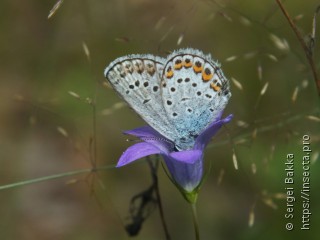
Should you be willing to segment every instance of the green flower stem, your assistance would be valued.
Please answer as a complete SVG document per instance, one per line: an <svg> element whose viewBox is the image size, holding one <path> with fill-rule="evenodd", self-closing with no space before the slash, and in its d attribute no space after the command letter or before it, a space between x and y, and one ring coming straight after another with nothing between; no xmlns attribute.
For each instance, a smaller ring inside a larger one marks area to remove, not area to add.
<svg viewBox="0 0 320 240"><path fill-rule="evenodd" d="M196 203L192 203L191 205L192 209L193 221L195 233L195 238L196 240L200 240L199 228L198 221L197 213L196 208Z"/></svg>

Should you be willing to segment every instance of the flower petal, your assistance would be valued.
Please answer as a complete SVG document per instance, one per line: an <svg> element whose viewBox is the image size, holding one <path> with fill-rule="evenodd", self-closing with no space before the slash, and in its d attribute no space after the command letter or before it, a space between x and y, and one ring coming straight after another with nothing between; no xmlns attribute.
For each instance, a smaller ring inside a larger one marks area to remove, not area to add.
<svg viewBox="0 0 320 240"><path fill-rule="evenodd" d="M128 164L136 160L144 157L150 155L154 154L158 154L161 152L159 148L158 148L152 144L144 142L140 142L142 143L138 143L130 147L123 153L118 162L116 167L120 167Z"/></svg>
<svg viewBox="0 0 320 240"><path fill-rule="evenodd" d="M126 131L123 133L135 136L139 138L145 142L149 143L158 148L163 153L168 154L172 151L174 147L174 143L162 136L162 135L152 128L148 126L143 126L145 127L141 127L134 129Z"/></svg>
<svg viewBox="0 0 320 240"><path fill-rule="evenodd" d="M176 159L178 151L177 153L168 155L163 155L164 160L171 175L175 182L183 189L187 192L191 192L195 190L199 185L202 179L203 175L203 163L202 154L199 155L199 158L193 159L193 163L187 163L183 161ZM194 157L202 152L198 150L193 152L192 156ZM184 159L186 156L178 156L180 158ZM186 155L189 151L184 151L179 153L185 152ZM172 155L176 155L176 156L172 157ZM183 155L185 154L180 154Z"/></svg>
<svg viewBox="0 0 320 240"><path fill-rule="evenodd" d="M162 135L155 130L149 126L144 126L142 127L137 128L130 130L124 131L124 134L132 135L138 137L138 138L145 137L162 137Z"/></svg>
<svg viewBox="0 0 320 240"><path fill-rule="evenodd" d="M231 114L225 118L221 120L219 120L210 124L208 128L197 137L194 147L194 149L199 149L203 150L210 140L223 125L224 124L230 122L234 116Z"/></svg>
<svg viewBox="0 0 320 240"><path fill-rule="evenodd" d="M203 152L200 150L185 150L187 151L174 152L170 153L169 156L180 162L189 163L187 164L192 164L199 160Z"/></svg>

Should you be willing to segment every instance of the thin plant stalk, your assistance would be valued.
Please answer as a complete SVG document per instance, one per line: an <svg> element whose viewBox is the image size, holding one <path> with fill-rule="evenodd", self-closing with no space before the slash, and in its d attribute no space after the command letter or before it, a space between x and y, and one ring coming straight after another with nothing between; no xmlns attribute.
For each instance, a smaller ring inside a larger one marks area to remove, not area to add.
<svg viewBox="0 0 320 240"><path fill-rule="evenodd" d="M95 169L90 168L77 170L68 172L60 173L52 175L36 178L31 179L13 183L5 185L0 186L0 191L2 190L9 189L13 188L20 187L36 183L38 183L51 180L58 179L65 177L68 177L91 172L96 171L108 170L115 169L115 166L113 165L107 165L109 166L105 166L99 167Z"/></svg>
<svg viewBox="0 0 320 240"><path fill-rule="evenodd" d="M170 240L171 239L166 222L165 220L163 208L160 194L159 189L158 180L157 171L159 164L159 156L157 156L155 160L155 164L153 164L151 160L147 156L147 160L149 164L151 171L153 182L155 192L159 209L159 212L162 225L165 233L166 239L166 240Z"/></svg>
<svg viewBox="0 0 320 240"><path fill-rule="evenodd" d="M193 222L195 234L195 238L196 240L200 240L199 227L197 214L196 203L192 203L191 205L192 209Z"/></svg>
<svg viewBox="0 0 320 240"><path fill-rule="evenodd" d="M292 19L289 15L289 14L284 7L281 1L279 0L275 0L279 6L283 14L287 20L290 26L294 32L300 43L305 53L307 59L312 71L315 82L317 87L318 93L320 96L320 79L318 76L312 53L308 47L302 36L298 30Z"/></svg>

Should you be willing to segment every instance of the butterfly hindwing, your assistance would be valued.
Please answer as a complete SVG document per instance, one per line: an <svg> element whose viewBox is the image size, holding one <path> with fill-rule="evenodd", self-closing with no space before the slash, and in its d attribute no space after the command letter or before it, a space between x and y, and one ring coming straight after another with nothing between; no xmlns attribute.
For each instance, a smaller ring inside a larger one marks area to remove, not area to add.
<svg viewBox="0 0 320 240"><path fill-rule="evenodd" d="M179 134L175 136L174 141L178 147L184 149L193 146L195 138L211 123L218 118L227 103L230 96L228 82L222 73L218 64L213 61L210 56L205 55L199 51L191 49L186 49L175 52L168 56L164 69L162 81L162 94L163 104L168 118L171 123Z"/></svg>

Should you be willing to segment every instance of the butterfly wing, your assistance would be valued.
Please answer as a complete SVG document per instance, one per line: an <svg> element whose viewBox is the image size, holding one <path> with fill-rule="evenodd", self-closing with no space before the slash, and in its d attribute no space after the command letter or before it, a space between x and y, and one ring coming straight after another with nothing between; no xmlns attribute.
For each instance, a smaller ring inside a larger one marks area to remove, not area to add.
<svg viewBox="0 0 320 240"><path fill-rule="evenodd" d="M136 112L152 127L160 133L166 135L168 131L176 131L171 128L170 123L167 118L162 102L160 87L161 76L165 59L151 55L128 55L130 56L121 57L112 62L105 70L104 74L112 86L118 93L129 105Z"/></svg>
<svg viewBox="0 0 320 240"><path fill-rule="evenodd" d="M168 119L171 124L177 131L176 135L170 135L169 138L174 139L177 148L182 149L190 149L194 144L195 138L215 120L219 118L231 95L229 88L229 82L224 76L218 64L212 60L210 56L206 56L202 52L192 49L181 49L168 56L166 63L163 69L163 76L161 84L162 88L162 99L164 108Z"/></svg>

